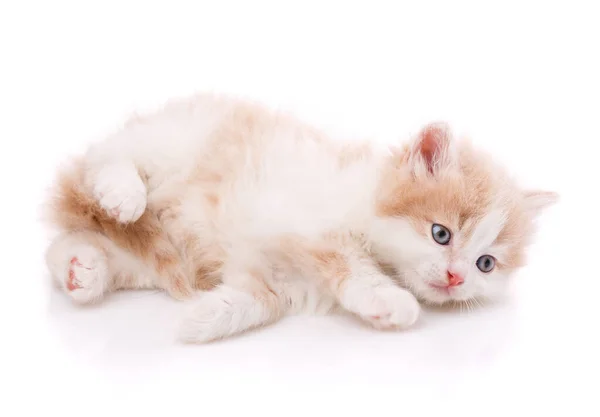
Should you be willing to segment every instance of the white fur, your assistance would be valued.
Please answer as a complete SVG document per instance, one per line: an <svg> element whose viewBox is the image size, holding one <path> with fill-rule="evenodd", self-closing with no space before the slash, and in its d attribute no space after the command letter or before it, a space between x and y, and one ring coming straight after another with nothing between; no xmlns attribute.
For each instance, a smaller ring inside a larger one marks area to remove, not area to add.
<svg viewBox="0 0 600 417"><path fill-rule="evenodd" d="M294 236L305 241L316 241L329 232L366 235L374 253L401 272L400 281L419 297L441 302L448 298L431 289L428 284L444 280L447 268L460 268L468 279L454 294L454 300L492 292L493 284L474 269L477 257L495 249L490 247L503 224L502 213L494 212L481 221L465 251L452 258L436 243L418 234L406 219L379 218L375 214L375 203L384 163L389 157L388 149L375 149L341 169L337 153L330 150L343 146L332 140L325 147L313 131L296 122L274 116L274 122L243 133L245 140L236 146L224 144L225 151L238 155L234 166L220 168L236 170L236 174L218 186L219 205L210 216L199 185L188 182L196 167L214 163L214 150L207 141L237 109L234 101L202 95L193 100L174 103L148 118L132 122L106 140L91 147L86 156L86 181L103 207L122 223L135 222L146 209L172 197L179 199L181 211L168 233L175 235L182 231L194 234L204 246L222 248L227 259L222 271L223 284L215 290L200 296L183 324L181 336L184 340L205 342L243 331L273 321L277 316L254 296L246 270L256 267L264 271L264 253L276 249L281 236ZM409 327L417 320L420 308L414 296L380 271L367 256L354 256L348 253L351 275L344 283L336 300L317 280L299 276L293 271L272 269L265 279L286 312L304 310L327 312L338 303L379 328ZM59 265L52 273L64 281L64 264L70 253L84 256L84 249L77 246L66 249L59 245L52 252L49 263ZM109 252L116 260L115 267L141 274L151 275L140 265L113 247ZM93 280L85 271L77 271L87 289ZM442 160L455 158L455 150L444 147ZM98 257L90 262L98 266L103 264ZM94 279L100 282L102 275L98 269ZM421 165L420 173L426 176L426 168ZM146 283L151 286L154 278L150 276ZM367 248L355 248L363 255ZM462 237L457 233L455 237L457 244Z"/></svg>
<svg viewBox="0 0 600 417"><path fill-rule="evenodd" d="M108 271L106 257L96 248L86 243L76 235L67 235L57 239L47 252L46 259L55 282L61 288L66 289L69 278L78 288L71 291L66 291L74 301L82 304L92 302L101 298L108 286ZM71 260L77 259L76 264Z"/></svg>
<svg viewBox="0 0 600 417"><path fill-rule="evenodd" d="M156 288L159 277L154 271L137 258L117 246L108 239L99 235L93 235L94 240L99 240L104 251L90 243L90 234L85 232L64 233L53 240L46 253L46 262L49 268L54 283L62 289L75 301L82 304L98 301L109 289L115 281L127 276L135 277L136 288ZM71 272L75 274L75 279L77 286L82 287L74 290L68 290L67 285ZM77 258L77 264L72 262L73 258Z"/></svg>
<svg viewBox="0 0 600 417"><path fill-rule="evenodd" d="M472 235L461 252L461 255L469 260L475 259L484 254L488 254L484 251L488 250L497 237L504 226L506 221L506 214L500 209L495 209L486 214L476 225Z"/></svg>
<svg viewBox="0 0 600 417"><path fill-rule="evenodd" d="M181 200L182 214L177 225L180 229L193 232L208 244L226 248L228 261L224 270L223 281L240 288L244 282L231 282L235 274L226 271L242 270L256 262L262 249L271 247L273 241L284 235L292 234L307 239L315 239L332 230L366 230L373 216L374 198L383 158L389 155L387 149L376 150L373 155L340 171L335 154L329 153L312 141L302 127L289 123L275 124L254 139L263 143L259 168L251 167L249 161L238 167L243 172L221 192L221 203L215 218L208 218L202 208L206 205L199 192L194 192L193 186L183 190L181 186L197 164L211 160L205 141L232 109L231 102L201 96L192 103L174 103L146 120L132 123L106 140L91 147L86 157L89 183L103 206L122 222L136 221L146 204L144 186L136 171L144 172L148 177L147 200L149 205L175 193ZM189 319L184 320L189 330L182 330L182 339L201 341L222 337L259 324L266 319L247 295L226 286L201 298ZM386 326L407 326L416 320L418 309L411 295L400 289L384 297L381 289L377 289L358 313L377 313L390 322ZM306 310L325 312L335 307L335 303L316 284L286 276L274 284L286 299L289 312ZM250 308L257 316L238 321L238 316L243 308ZM393 306L393 299L407 303L409 307ZM217 317L210 327L208 317ZM234 306L229 306L226 300L231 300Z"/></svg>
<svg viewBox="0 0 600 417"><path fill-rule="evenodd" d="M103 167L92 177L93 189L94 195L105 210L116 218L122 223L136 222L146 209L146 188L138 174L134 165L128 161L114 163Z"/></svg>
<svg viewBox="0 0 600 417"><path fill-rule="evenodd" d="M228 286L222 285L214 290L200 295L189 311L181 325L179 336L182 341L191 342L205 342L222 338L263 325L276 317L249 293Z"/></svg>
<svg viewBox="0 0 600 417"><path fill-rule="evenodd" d="M440 303L452 300L466 300L474 298L491 298L499 294L505 288L506 275L495 268L491 273L482 273L476 266L477 259L483 255L491 255L502 261L505 247L493 244L506 220L502 211L493 210L477 223L470 239L464 241L460 231L454 232L450 243L447 247L439 245L429 237L425 237L418 233L406 219L375 219L372 233L375 249L385 261L395 266L396 270L401 271L400 280L419 297L426 301ZM464 284L453 289L451 296L430 287L429 283L443 285L447 279L447 271L455 272L465 278Z"/></svg>

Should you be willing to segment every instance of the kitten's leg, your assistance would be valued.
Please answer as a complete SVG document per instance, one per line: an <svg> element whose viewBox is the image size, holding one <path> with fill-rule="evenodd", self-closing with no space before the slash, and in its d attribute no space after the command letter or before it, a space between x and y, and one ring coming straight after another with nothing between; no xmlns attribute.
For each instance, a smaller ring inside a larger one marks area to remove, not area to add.
<svg viewBox="0 0 600 417"><path fill-rule="evenodd" d="M82 232L61 235L52 242L46 253L46 262L53 279L56 284L76 302L84 304L100 300L109 286L109 273L106 253L95 240L92 233Z"/></svg>
<svg viewBox="0 0 600 417"><path fill-rule="evenodd" d="M147 202L147 189L139 174L138 170L132 158L123 150L115 149L114 139L96 144L89 149L85 161L85 179L86 185L92 192L94 196L107 213L122 223L136 222L145 210ZM121 139L126 142L128 137Z"/></svg>
<svg viewBox="0 0 600 417"><path fill-rule="evenodd" d="M94 232L85 231L79 232L66 233L57 237L49 247L46 253L46 261L54 282L77 303L85 304L92 303L101 299L105 293L123 288L131 289L152 288L158 288L161 281L157 275L139 260L115 245L106 237Z"/></svg>
<svg viewBox="0 0 600 417"><path fill-rule="evenodd" d="M111 161L102 166L88 167L88 171L86 177L86 182L92 191L94 196L103 208L113 217L122 223L134 222L139 219L146 209L147 199L147 192L146 187L139 175L137 170L132 161L120 160L122 161Z"/></svg>
<svg viewBox="0 0 600 417"><path fill-rule="evenodd" d="M139 219L145 210L147 203L147 188L140 175L150 165L149 156L153 156L158 160L164 157L164 149L155 150L155 140L151 140L152 131L151 127L143 128L132 126L126 126L120 131L111 135L102 141L91 145L85 156L85 182L87 187L107 213L122 223L134 222ZM166 139L165 144L170 143Z"/></svg>
<svg viewBox="0 0 600 417"><path fill-rule="evenodd" d="M407 328L417 321L420 311L420 305L416 299L411 293L395 284L391 278L382 273L372 260L360 248L346 249L340 250L317 250L312 253L318 271L325 284L332 292L344 309L356 314L376 328L381 329Z"/></svg>
<svg viewBox="0 0 600 417"><path fill-rule="evenodd" d="M224 283L211 291L202 293L192 305L182 324L179 336L182 341L193 343L203 343L219 339L272 323L281 317L284 311L284 304L281 298L269 285L269 278L266 274L273 273L270 271L260 272L255 270L246 272L227 272L224 278Z"/></svg>
<svg viewBox="0 0 600 417"><path fill-rule="evenodd" d="M102 141L92 145L85 156L86 174L86 183L106 211L123 223L134 222L142 215L147 204L147 188L171 177L180 175L189 169L194 169L196 162L195 158L205 142L231 112L232 103L205 94L191 99L165 105L164 109L142 118L131 118L122 129L110 135Z"/></svg>

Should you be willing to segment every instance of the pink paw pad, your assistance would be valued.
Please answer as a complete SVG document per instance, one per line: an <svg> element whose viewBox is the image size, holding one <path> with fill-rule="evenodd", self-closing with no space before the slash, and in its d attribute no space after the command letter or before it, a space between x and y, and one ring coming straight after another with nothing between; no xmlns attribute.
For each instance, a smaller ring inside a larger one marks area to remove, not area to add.
<svg viewBox="0 0 600 417"><path fill-rule="evenodd" d="M68 290L71 291L82 288L82 287L77 279L73 266L82 267L80 268L90 269L83 266L76 257L73 257L70 261L71 266L69 270L69 276L66 285Z"/></svg>

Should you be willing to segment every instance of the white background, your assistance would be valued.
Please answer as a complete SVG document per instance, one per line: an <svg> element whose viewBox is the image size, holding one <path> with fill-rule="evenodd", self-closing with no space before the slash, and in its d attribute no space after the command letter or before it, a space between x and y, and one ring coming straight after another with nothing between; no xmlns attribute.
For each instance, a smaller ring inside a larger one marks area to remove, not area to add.
<svg viewBox="0 0 600 417"><path fill-rule="evenodd" d="M91 2L41 1L2 1L0 8L0 93L1 245L0 416L57 414L61 416L182 415L215 416L257 412L264 415L415 415L486 416L556 412L575 416L598 415L599 330L598 313L600 226L598 222L600 82L598 9L593 2L429 2L237 1L188 2L114 1ZM348 320L330 317L293 317L262 331L208 346L179 346L172 336L180 305L161 294L142 292L113 295L97 308L75 308L64 295L50 289L42 256L48 239L38 221L40 204L58 164L117 126L131 111L159 106L166 99L204 90L234 93L291 109L311 122L357 135L405 138L427 121L444 120L504 161L525 185L559 191L563 200L542 217L537 243L530 252L530 265L520 272L511 302L468 314L426 312L419 327L408 333L376 333Z"/></svg>

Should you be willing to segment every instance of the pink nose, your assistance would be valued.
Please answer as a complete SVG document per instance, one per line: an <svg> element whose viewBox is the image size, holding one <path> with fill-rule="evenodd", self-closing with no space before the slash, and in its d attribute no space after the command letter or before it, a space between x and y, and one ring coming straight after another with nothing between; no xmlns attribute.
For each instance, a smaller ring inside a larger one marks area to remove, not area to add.
<svg viewBox="0 0 600 417"><path fill-rule="evenodd" d="M464 283L464 279L459 275L455 273L448 271L447 273L448 285L451 287L462 285Z"/></svg>

